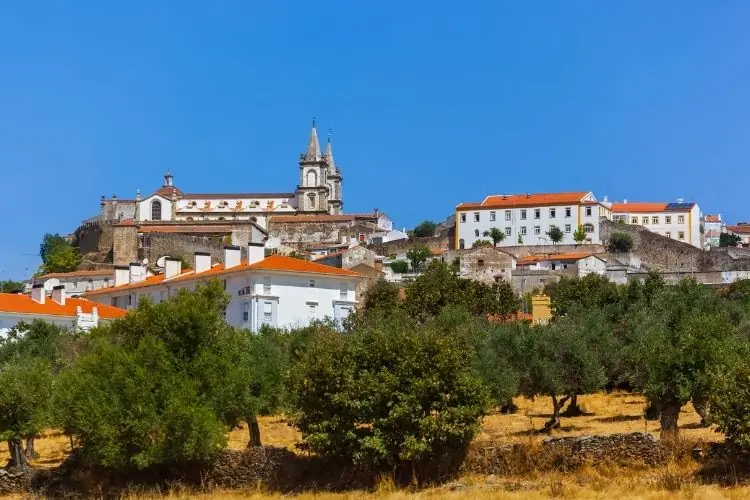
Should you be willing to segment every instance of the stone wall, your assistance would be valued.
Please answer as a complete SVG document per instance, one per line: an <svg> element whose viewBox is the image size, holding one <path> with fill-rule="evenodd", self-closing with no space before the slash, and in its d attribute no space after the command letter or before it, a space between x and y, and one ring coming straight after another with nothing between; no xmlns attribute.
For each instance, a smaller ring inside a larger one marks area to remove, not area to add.
<svg viewBox="0 0 750 500"><path fill-rule="evenodd" d="M448 236L438 236L440 237L415 238L396 240L376 245L369 247L379 255L386 257L393 255L398 255L406 252L413 247L419 245L424 245L433 250L441 250L439 249L450 250Z"/></svg>
<svg viewBox="0 0 750 500"><path fill-rule="evenodd" d="M583 252L592 254L605 252L604 245L594 244L580 244L566 245L562 244L560 245L532 245L504 246L500 247L502 251L509 253L520 259L532 255L568 253L581 253Z"/></svg>
<svg viewBox="0 0 750 500"><path fill-rule="evenodd" d="M494 283L499 279L511 282L511 277L514 266L514 257L502 250L491 247L481 247L479 248L464 250L454 250L446 252L445 257L445 262L450 263L457 257L459 260L459 275L464 278L467 278L488 283Z"/></svg>
<svg viewBox="0 0 750 500"><path fill-rule="evenodd" d="M278 237L284 244L294 246L298 244L313 243L340 243L345 241L345 237L342 229L345 224L338 222L274 222L272 217L269 223L269 236Z"/></svg>
<svg viewBox="0 0 750 500"><path fill-rule="evenodd" d="M113 233L112 260L115 265L125 265L138 260L138 247L137 228L134 224L127 226L114 226Z"/></svg>
<svg viewBox="0 0 750 500"><path fill-rule="evenodd" d="M150 263L155 264L158 258L163 256L182 257L186 259L190 266L194 267L194 251L211 253L212 263L224 261L224 246L229 243L220 237L192 236L188 235L164 233L153 233L141 236L142 246L139 251L139 259L147 258ZM242 246L244 258L246 254L246 248Z"/></svg>

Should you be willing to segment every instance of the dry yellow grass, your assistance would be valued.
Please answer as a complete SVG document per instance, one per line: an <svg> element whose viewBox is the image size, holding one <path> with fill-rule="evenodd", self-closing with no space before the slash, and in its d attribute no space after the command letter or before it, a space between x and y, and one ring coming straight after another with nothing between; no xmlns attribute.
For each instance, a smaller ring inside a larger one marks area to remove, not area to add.
<svg viewBox="0 0 750 500"><path fill-rule="evenodd" d="M306 493L295 496L300 500L408 499L465 500L477 498L498 499L544 499L553 498L610 499L614 498L667 500L681 498L706 499L750 499L750 487L721 488L715 485L699 485L694 478L696 463L686 459L684 463L673 463L663 467L647 469L608 468L600 464L596 467L581 469L572 474L550 473L532 473L520 478L501 478L466 476L460 479L461 491L453 491L447 486L415 492L398 491L386 482L375 492L356 491L342 494ZM642 417L645 402L641 396L623 393L583 395L578 402L588 414L580 417L563 418L561 429L553 432L555 436L604 434L645 431L658 436L658 422L646 422ZM541 428L549 416L551 404L549 398L530 400L519 398L516 402L520 409L515 415L491 415L485 419L478 441L513 442L531 443L540 441L545 437L532 432ZM208 494L182 491L130 495L132 499L166 498L170 499L197 498L226 500L244 498L263 500L277 499L281 495L255 490L218 492ZM259 420L264 444L285 447L293 451L300 435L286 424L284 417L266 417ZM41 457L34 464L45 467L56 466L70 452L68 440L58 433L49 432L35 443ZM721 441L724 437L712 429L698 428L699 417L688 404L680 415L681 436L691 441ZM248 437L247 428L233 430L229 437L229 446L236 449L245 448ZM0 443L0 460L7 460L7 447Z"/></svg>

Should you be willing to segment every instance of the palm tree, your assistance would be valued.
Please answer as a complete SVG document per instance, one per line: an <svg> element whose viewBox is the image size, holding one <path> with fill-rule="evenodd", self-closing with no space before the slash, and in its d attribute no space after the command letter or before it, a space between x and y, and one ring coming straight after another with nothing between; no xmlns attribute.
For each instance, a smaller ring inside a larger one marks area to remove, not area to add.
<svg viewBox="0 0 750 500"><path fill-rule="evenodd" d="M493 227L488 230L484 231L483 235L491 239L495 247L501 242L505 239L506 234L501 230L495 227Z"/></svg>

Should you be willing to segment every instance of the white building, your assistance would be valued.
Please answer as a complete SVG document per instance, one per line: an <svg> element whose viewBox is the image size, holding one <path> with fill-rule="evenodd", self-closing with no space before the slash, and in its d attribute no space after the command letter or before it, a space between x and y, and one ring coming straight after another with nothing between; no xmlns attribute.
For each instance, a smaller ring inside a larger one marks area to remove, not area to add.
<svg viewBox="0 0 750 500"><path fill-rule="evenodd" d="M720 245L720 236L724 229L724 225L722 219L721 214L706 214L701 219L701 224L703 228L703 249L718 248Z"/></svg>
<svg viewBox="0 0 750 500"><path fill-rule="evenodd" d="M674 203L652 202L612 202L610 206L613 221L619 221L627 224L640 225L651 231L692 245L698 248L703 248L700 230L700 209L696 203L679 201Z"/></svg>
<svg viewBox="0 0 750 500"><path fill-rule="evenodd" d="M257 331L264 324L277 327L294 327L306 325L312 320L328 318L341 321L352 312L356 304L355 294L360 275L355 272L275 254L264 259L264 246L259 243L251 243L248 248L248 260L242 262L240 247L226 246L224 264L212 264L209 253L195 252L195 269L183 270L179 259L165 258L165 269L162 274L146 277L140 264L116 267L114 286L90 292L84 296L98 302L110 304L127 309L135 307L140 299L147 297L157 303L166 300L182 289L193 289L197 283L214 279L222 280L231 301L226 312L226 319L231 325Z"/></svg>
<svg viewBox="0 0 750 500"><path fill-rule="evenodd" d="M581 277L594 273L602 276L606 274L606 260L595 254L583 252L566 253L542 255L532 255L518 259L517 264L517 268L528 270L536 270L557 271L563 274Z"/></svg>
<svg viewBox="0 0 750 500"><path fill-rule="evenodd" d="M481 203L460 203L456 209L456 249L471 248L475 241L491 239L483 234L494 227L504 232L506 238L497 246L536 245L547 245L553 243L548 234L553 225L563 231L563 239L559 244L575 244L573 234L580 225L586 233L585 243L600 243L599 228L599 217L609 217L609 209L598 202L592 192L572 192L568 193L496 195L486 197Z"/></svg>
<svg viewBox="0 0 750 500"><path fill-rule="evenodd" d="M126 311L109 305L105 305L80 298L71 298L67 297L64 285L57 285L52 290L51 296L48 296L42 284L34 284L30 294L12 294L0 293L0 335L5 336L7 332L20 322L28 323L38 319L46 321L57 325L85 330L98 326L100 322L104 322L124 316Z"/></svg>
<svg viewBox="0 0 750 500"><path fill-rule="evenodd" d="M51 273L32 278L32 284L40 284L44 285L44 289L49 292L54 287L62 284L68 297L75 297L87 292L111 286L114 282L114 269L107 270L92 270L78 271L63 273Z"/></svg>
<svg viewBox="0 0 750 500"><path fill-rule="evenodd" d="M138 222L168 221L253 220L266 229L269 216L300 213L317 214L341 214L343 207L342 185L343 181L341 171L334 161L330 136L324 153L321 149L314 121L306 151L300 155L298 183L295 190L272 193L237 192L233 193L186 193L174 185L174 176L169 172L165 175L162 187L143 198L138 190L135 199L119 199L114 194L110 199L102 195L100 219L110 221L120 221L132 219Z"/></svg>
<svg viewBox="0 0 750 500"><path fill-rule="evenodd" d="M750 223L744 222L740 222L736 225L725 226L726 231L730 234L737 235L740 239L739 245L746 247L750 245Z"/></svg>

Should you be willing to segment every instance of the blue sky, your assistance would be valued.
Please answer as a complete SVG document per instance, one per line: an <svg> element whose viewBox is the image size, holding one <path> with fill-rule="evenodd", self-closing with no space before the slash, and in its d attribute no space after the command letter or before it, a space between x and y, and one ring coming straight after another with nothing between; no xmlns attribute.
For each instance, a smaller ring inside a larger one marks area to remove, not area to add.
<svg viewBox="0 0 750 500"><path fill-rule="evenodd" d="M138 187L146 194L160 186L165 170L174 172L176 185L187 191L288 191L298 183L297 155L304 149L312 116L316 117L323 136L329 124L334 130L334 152L344 174L345 210L362 212L376 207L388 213L399 227L450 215L458 202L480 200L488 193L592 190L600 197L646 201L697 200L705 212L722 212L730 222L750 218L745 197L750 180L750 63L750 3L742 1L518 2L333 1L325 2L201 2L7 2L0 5L0 178L4 205L0 257L0 279L25 277L38 266L38 246L44 232L70 233L83 219L96 214L101 194L132 197Z"/></svg>

